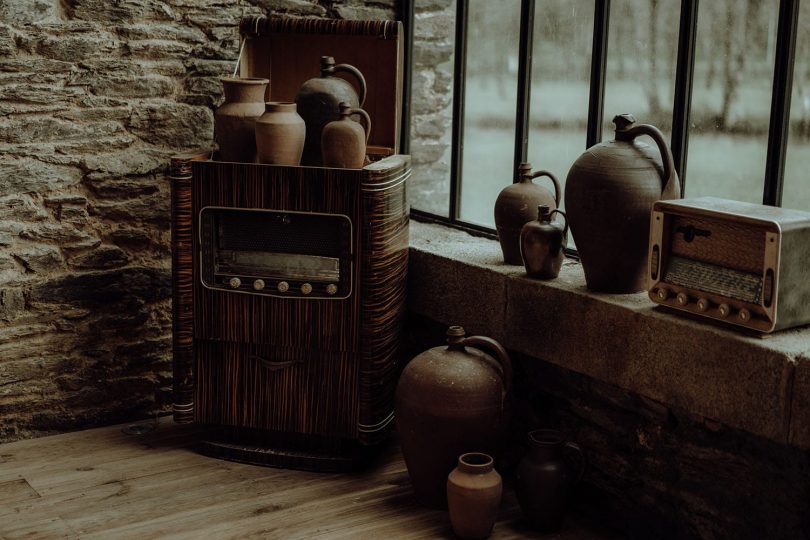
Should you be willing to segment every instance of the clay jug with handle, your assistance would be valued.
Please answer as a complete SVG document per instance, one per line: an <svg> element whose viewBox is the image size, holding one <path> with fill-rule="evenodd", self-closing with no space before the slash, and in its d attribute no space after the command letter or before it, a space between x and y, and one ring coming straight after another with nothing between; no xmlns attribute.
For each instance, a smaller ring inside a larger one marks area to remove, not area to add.
<svg viewBox="0 0 810 540"><path fill-rule="evenodd" d="M646 290L647 257L652 204L657 200L680 198L680 186L671 152L661 132L652 125L635 124L635 118L628 113L614 117L616 139L598 144L588 149L573 164L567 176L565 188L565 206L570 229L583 266L587 287L593 291L613 293L631 293ZM657 147L657 152L650 151L649 146L636 139L643 135L651 136Z"/></svg>
<svg viewBox="0 0 810 540"><path fill-rule="evenodd" d="M320 66L321 76L310 79L301 86L295 99L299 113L306 123L306 137L301 164L305 165L320 166L322 162L321 151L321 136L323 127L328 123L340 118L339 103L344 102L354 108L362 106L366 96L366 80L357 68L348 64L336 64L332 56L322 56ZM335 75L339 73L348 73L356 80L359 90L359 94L350 83Z"/></svg>
<svg viewBox="0 0 810 540"><path fill-rule="evenodd" d="M524 224L535 219L537 206L542 205L549 206L552 210L558 207L560 196L560 186L558 180L551 172L543 170L532 172L532 167L530 163L523 163L519 166L518 175L521 180L504 188L497 197L494 209L495 224L505 263L513 265L519 265L523 264L520 253L520 232ZM554 192L552 193L545 187L534 184L532 179L547 176L553 184Z"/></svg>
<svg viewBox="0 0 810 540"><path fill-rule="evenodd" d="M538 216L537 220L526 223L521 230L520 240L521 254L528 277L547 279L557 278L565 256L565 249L567 245L567 221L564 226L551 220L555 213L565 218L565 213L557 209L551 210L547 205L539 205L538 210Z"/></svg>
<svg viewBox="0 0 810 540"><path fill-rule="evenodd" d="M481 452L494 456L498 456L499 444L503 439L507 413L506 400L511 384L512 371L510 359L504 348L493 339L481 336L465 337L464 328L452 325L447 332L447 346L435 347L416 356L404 369L396 390L396 422L403 455L416 496L424 504L434 507L446 507L446 482L448 475L454 468L460 455L469 452Z"/></svg>
<svg viewBox="0 0 810 540"><path fill-rule="evenodd" d="M323 128L321 142L323 165L327 167L348 168L361 168L365 164L367 143L371 127L371 121L368 114L363 109L350 107L346 102L339 103L340 119L330 122ZM351 116L356 114L360 116L363 126L352 120Z"/></svg>

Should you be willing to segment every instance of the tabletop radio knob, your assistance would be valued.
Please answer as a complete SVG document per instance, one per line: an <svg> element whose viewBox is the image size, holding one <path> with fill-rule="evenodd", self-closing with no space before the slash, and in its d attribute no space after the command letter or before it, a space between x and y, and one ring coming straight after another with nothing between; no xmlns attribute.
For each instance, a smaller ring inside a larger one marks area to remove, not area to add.
<svg viewBox="0 0 810 540"><path fill-rule="evenodd" d="M253 283L253 288L258 291L262 290L265 286L265 282L261 279L256 279Z"/></svg>
<svg viewBox="0 0 810 540"><path fill-rule="evenodd" d="M241 282L240 278L236 277L232 277L228 282L231 288L236 289L237 289L241 286Z"/></svg>
<svg viewBox="0 0 810 540"><path fill-rule="evenodd" d="M718 312L721 317L726 317L731 313L731 309L729 305L727 304L720 304L718 307Z"/></svg>
<svg viewBox="0 0 810 540"><path fill-rule="evenodd" d="M338 289L337 285L332 283L327 285L326 290L327 294L332 295L336 294Z"/></svg>
<svg viewBox="0 0 810 540"><path fill-rule="evenodd" d="M311 293L313 289L312 290L312 285L308 283L305 283L301 285L301 292L305 295L307 295Z"/></svg>
<svg viewBox="0 0 810 540"><path fill-rule="evenodd" d="M660 301L664 301L669 297L669 293L668 289L662 287L657 289L656 295L659 300Z"/></svg>
<svg viewBox="0 0 810 540"><path fill-rule="evenodd" d="M284 281L282 281L277 284L277 287L278 291L282 292L286 292L289 290L289 286L288 282Z"/></svg>
<svg viewBox="0 0 810 540"><path fill-rule="evenodd" d="M696 304L699 311L704 312L708 310L710 306L710 303L708 299L704 298L699 298Z"/></svg>
<svg viewBox="0 0 810 540"><path fill-rule="evenodd" d="M740 320L744 322L748 322L751 318L750 310L743 308L738 312L738 316Z"/></svg>
<svg viewBox="0 0 810 540"><path fill-rule="evenodd" d="M689 299L688 295L682 292L678 293L676 298L677 302L680 306L684 306L688 304L689 303Z"/></svg>

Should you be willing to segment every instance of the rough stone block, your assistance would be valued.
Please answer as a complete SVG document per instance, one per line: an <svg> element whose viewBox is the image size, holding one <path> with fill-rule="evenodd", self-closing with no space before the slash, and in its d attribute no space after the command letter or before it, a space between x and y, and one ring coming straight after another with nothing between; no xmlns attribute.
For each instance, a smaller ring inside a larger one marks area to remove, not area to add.
<svg viewBox="0 0 810 540"><path fill-rule="evenodd" d="M210 109L171 102L157 104L151 103L134 109L128 124L131 132L153 145L163 145L175 150L185 148L194 148L204 146L210 143L213 137L213 114Z"/></svg>
<svg viewBox="0 0 810 540"><path fill-rule="evenodd" d="M806 450L810 450L810 343L808 343L806 352L797 357L795 367L795 378L793 382L792 401L790 412L789 441L790 443Z"/></svg>
<svg viewBox="0 0 810 540"><path fill-rule="evenodd" d="M86 156L82 161L82 168L87 171L90 179L99 179L112 177L150 175L167 168L169 157L168 152L146 147L132 147L121 151L108 153L99 153Z"/></svg>
<svg viewBox="0 0 810 540"><path fill-rule="evenodd" d="M48 217L48 213L36 203L32 197L28 195L11 195L6 197L0 198L0 219L5 220L30 221L40 221Z"/></svg>
<svg viewBox="0 0 810 540"><path fill-rule="evenodd" d="M155 193L154 195L122 200L108 199L93 202L89 208L91 216L97 216L118 222L144 221L165 229L169 229L170 211L168 197L160 193Z"/></svg>
<svg viewBox="0 0 810 540"><path fill-rule="evenodd" d="M14 249L13 253L24 265L28 271L45 274L62 269L63 260L59 249L50 245L21 245Z"/></svg>
<svg viewBox="0 0 810 540"><path fill-rule="evenodd" d="M96 30L95 32L75 35L47 37L38 43L36 49L37 53L47 58L68 62L75 62L90 58L107 56L121 52L121 43L112 35Z"/></svg>
<svg viewBox="0 0 810 540"><path fill-rule="evenodd" d="M144 21L173 21L177 18L174 11L167 3L156 0L119 0L114 2L107 0L72 0L71 16L82 20L112 23L126 23Z"/></svg>
<svg viewBox="0 0 810 540"><path fill-rule="evenodd" d="M0 0L0 20L15 24L19 24L40 23L44 21L50 21L59 19L59 12L58 3L52 0Z"/></svg>
<svg viewBox="0 0 810 540"><path fill-rule="evenodd" d="M79 307L111 310L119 312L134 306L141 306L145 303L152 303L166 299L171 293L171 271L167 268L127 267L127 268L62 276L36 284L31 289L31 300L46 303L64 303Z"/></svg>
<svg viewBox="0 0 810 540"><path fill-rule="evenodd" d="M68 261L71 266L81 269L93 269L95 270L117 268L125 265L129 262L129 258L127 254L117 246L102 244L91 251L72 256Z"/></svg>
<svg viewBox="0 0 810 540"><path fill-rule="evenodd" d="M21 288L2 288L0 291L0 320L12 320L21 314L25 308L25 300L23 292ZM2 266L0 263L0 270Z"/></svg>
<svg viewBox="0 0 810 540"><path fill-rule="evenodd" d="M0 157L0 176L3 180L0 184L0 196L23 193L39 193L54 190L65 189L80 183L82 174L80 170L76 168L51 165L33 159L19 158L6 155Z"/></svg>

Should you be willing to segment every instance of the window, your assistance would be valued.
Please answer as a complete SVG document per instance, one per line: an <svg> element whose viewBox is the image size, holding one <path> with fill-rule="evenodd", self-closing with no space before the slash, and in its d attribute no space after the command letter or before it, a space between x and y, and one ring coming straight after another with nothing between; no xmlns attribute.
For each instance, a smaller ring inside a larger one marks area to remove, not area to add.
<svg viewBox="0 0 810 540"><path fill-rule="evenodd" d="M409 34L409 62L411 71L410 124L405 128L414 162L411 202L413 214L486 233L493 233L493 205L498 192L515 178L516 167L522 160L554 173L563 185L570 166L585 148L613 137L611 119L615 114L632 112L639 122L657 125L669 138L685 196L714 196L810 210L810 181L805 172L810 166L810 5L799 9L799 0L565 0L405 0L404 7Z"/></svg>

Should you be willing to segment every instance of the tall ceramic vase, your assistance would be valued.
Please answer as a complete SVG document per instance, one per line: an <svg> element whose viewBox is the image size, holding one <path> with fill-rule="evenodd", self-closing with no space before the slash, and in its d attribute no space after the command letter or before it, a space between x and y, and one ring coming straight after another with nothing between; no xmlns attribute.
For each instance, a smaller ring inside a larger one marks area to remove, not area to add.
<svg viewBox="0 0 810 540"><path fill-rule="evenodd" d="M529 444L529 452L517 466L515 481L515 491L524 516L532 527L546 531L554 531L561 527L568 507L571 489L582 477L585 467L585 462L580 446L566 441L562 433L556 430L544 429L532 431L528 434ZM565 452L570 453L570 458L566 460Z"/></svg>
<svg viewBox="0 0 810 540"><path fill-rule="evenodd" d="M329 123L323 128L321 142L323 165L327 167L346 168L361 168L365 164L367 143L371 127L371 121L369 116L363 109L350 107L346 102L341 102L339 106L340 118ZM352 120L351 115L360 115L362 125Z"/></svg>
<svg viewBox="0 0 810 540"><path fill-rule="evenodd" d="M270 80L261 78L234 78L222 77L221 81L223 86L225 100L215 113L215 128L216 140L219 146L219 159L223 161L236 162L247 162L251 163L255 161L256 149L254 128L256 119L265 112L265 93Z"/></svg>
<svg viewBox="0 0 810 540"><path fill-rule="evenodd" d="M680 197L680 187L671 152L661 132L653 126L645 124L635 125L635 118L627 113L615 117L615 139L592 146L576 160L568 173L565 189L565 206L570 229L583 266L587 287L593 291L613 293L631 293L645 290L651 209L654 202L661 199L671 199ZM659 156L636 138L643 135L651 136L657 147Z"/></svg>
<svg viewBox="0 0 810 540"><path fill-rule="evenodd" d="M266 102L265 107L265 113L255 121L255 137L258 163L282 165L299 165L303 149L306 129L304 121L297 112L295 102Z"/></svg>
<svg viewBox="0 0 810 540"><path fill-rule="evenodd" d="M463 540L483 540L490 535L497 517L502 495L502 478L495 469L492 457L483 453L474 452L461 455L458 459L458 465L447 477L447 492L449 516L454 533Z"/></svg>
<svg viewBox="0 0 810 540"><path fill-rule="evenodd" d="M512 265L519 265L523 264L520 252L520 233L524 224L535 219L538 206L543 205L549 206L552 211L559 205L560 193L560 188L558 180L552 173L543 170L532 172L532 167L530 163L522 163L518 170L519 181L504 188L500 193L495 203L494 214L495 223L504 258L504 263ZM533 179L544 176L548 177L554 188L553 194L545 187L533 183Z"/></svg>
<svg viewBox="0 0 810 540"><path fill-rule="evenodd" d="M490 338L479 336L465 337L464 329L455 325L447 330L447 346L433 348L418 355L404 369L396 389L396 419L403 455L416 496L424 504L434 507L446 507L446 478L456 464L459 455L469 452L483 452L497 457L506 424L506 399L511 383L511 363L507 353L500 344Z"/></svg>

